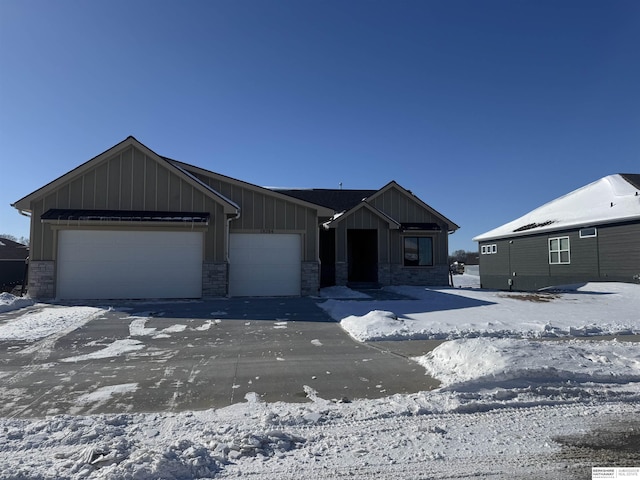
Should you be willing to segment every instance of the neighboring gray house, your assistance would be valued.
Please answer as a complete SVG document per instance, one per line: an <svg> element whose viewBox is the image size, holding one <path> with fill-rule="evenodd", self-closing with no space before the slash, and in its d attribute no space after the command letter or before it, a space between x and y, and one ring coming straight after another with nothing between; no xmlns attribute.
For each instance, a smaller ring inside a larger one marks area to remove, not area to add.
<svg viewBox="0 0 640 480"><path fill-rule="evenodd" d="M393 181L379 190L294 190L280 191L263 188L156 154L131 136L122 142L14 203L16 209L31 216L30 294L37 298L81 299L102 298L199 298L205 296L280 296L316 294L321 284L344 285L351 282L381 285L404 284L447 285L448 234L460 228Z"/></svg>
<svg viewBox="0 0 640 480"><path fill-rule="evenodd" d="M511 222L474 238L479 243L481 284L483 288L532 291L546 287L594 281L640 282L640 174L617 174L605 177L542 206Z"/></svg>
<svg viewBox="0 0 640 480"><path fill-rule="evenodd" d="M21 285L25 279L25 272L27 259L29 255L29 247L20 243L0 237L0 292L11 291L17 285Z"/></svg>

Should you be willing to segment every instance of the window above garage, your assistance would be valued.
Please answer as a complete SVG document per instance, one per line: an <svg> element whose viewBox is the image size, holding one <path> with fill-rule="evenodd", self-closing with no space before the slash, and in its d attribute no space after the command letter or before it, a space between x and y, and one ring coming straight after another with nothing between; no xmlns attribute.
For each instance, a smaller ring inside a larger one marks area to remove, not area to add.
<svg viewBox="0 0 640 480"><path fill-rule="evenodd" d="M97 210L75 209L49 209L41 216L41 220L47 222L113 222L120 223L127 222L180 223L208 225L210 218L210 212L182 212L160 211L139 211L117 210Z"/></svg>

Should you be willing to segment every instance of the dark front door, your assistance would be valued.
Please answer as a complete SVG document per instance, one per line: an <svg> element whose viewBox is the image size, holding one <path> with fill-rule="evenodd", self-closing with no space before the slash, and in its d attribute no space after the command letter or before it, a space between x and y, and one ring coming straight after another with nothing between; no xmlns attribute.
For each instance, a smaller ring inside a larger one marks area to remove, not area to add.
<svg viewBox="0 0 640 480"><path fill-rule="evenodd" d="M377 230L361 229L356 230L348 230L347 235L348 269L348 282L355 282L375 283L378 279L377 274L378 267L377 263L378 253Z"/></svg>
<svg viewBox="0 0 640 480"><path fill-rule="evenodd" d="M319 237L320 247L321 275L320 287L326 287L335 285L335 258L336 254L335 245L335 229L327 229L321 228Z"/></svg>

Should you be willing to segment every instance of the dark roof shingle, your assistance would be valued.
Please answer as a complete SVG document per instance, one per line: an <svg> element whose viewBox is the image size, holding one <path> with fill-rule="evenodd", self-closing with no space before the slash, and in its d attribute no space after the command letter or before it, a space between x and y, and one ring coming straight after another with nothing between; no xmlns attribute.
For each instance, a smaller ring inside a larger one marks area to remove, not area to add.
<svg viewBox="0 0 640 480"><path fill-rule="evenodd" d="M336 212L342 212L350 209L358 204L364 199L374 194L378 190L359 190L337 189L275 189L274 187L273 191L280 193L305 201L333 209Z"/></svg>

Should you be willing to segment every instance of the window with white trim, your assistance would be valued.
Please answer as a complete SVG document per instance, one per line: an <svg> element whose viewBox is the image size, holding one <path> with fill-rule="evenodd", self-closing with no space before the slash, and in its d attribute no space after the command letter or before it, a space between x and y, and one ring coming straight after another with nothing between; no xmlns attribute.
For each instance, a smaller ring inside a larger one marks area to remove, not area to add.
<svg viewBox="0 0 640 480"><path fill-rule="evenodd" d="M549 238L549 264L570 264L570 247L569 236L565 237L561 237Z"/></svg>
<svg viewBox="0 0 640 480"><path fill-rule="evenodd" d="M594 226L590 228L586 228L580 229L579 233L579 237L582 238L588 238L597 237L597 230Z"/></svg>
<svg viewBox="0 0 640 480"><path fill-rule="evenodd" d="M481 248L481 253L482 255L491 254L496 254L497 252L497 244L493 244L491 245L482 245Z"/></svg>

